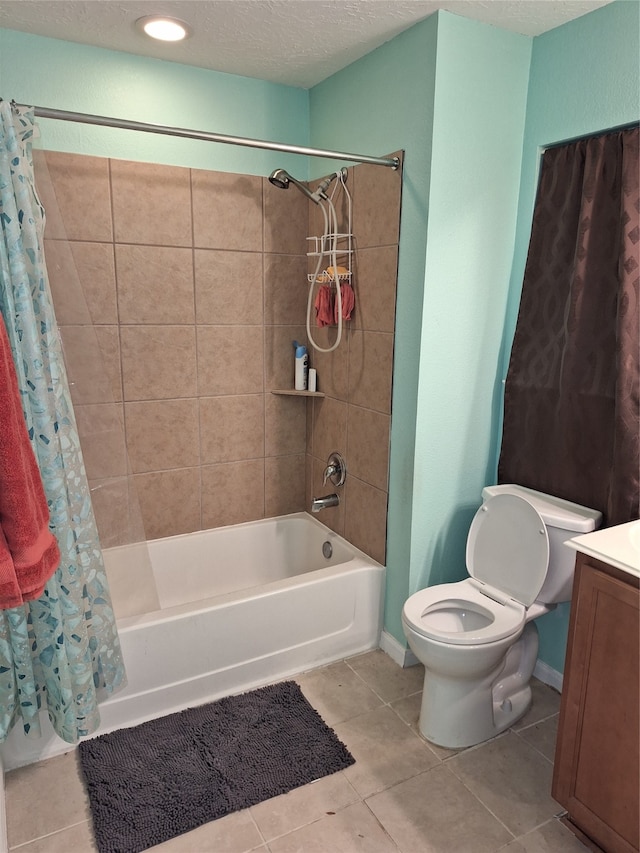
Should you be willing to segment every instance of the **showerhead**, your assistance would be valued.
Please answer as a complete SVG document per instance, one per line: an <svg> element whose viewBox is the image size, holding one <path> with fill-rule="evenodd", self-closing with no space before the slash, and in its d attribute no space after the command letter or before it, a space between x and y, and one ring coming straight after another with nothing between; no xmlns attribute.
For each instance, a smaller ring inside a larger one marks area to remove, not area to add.
<svg viewBox="0 0 640 853"><path fill-rule="evenodd" d="M313 193L302 183L296 179L283 169L276 169L269 177L269 181L276 187L284 189L288 189L291 182L306 196L315 203L318 204L323 196L324 198L324 193Z"/></svg>
<svg viewBox="0 0 640 853"><path fill-rule="evenodd" d="M283 169L275 169L269 177L269 181L275 186L282 189L288 189L290 180L290 177L287 172Z"/></svg>

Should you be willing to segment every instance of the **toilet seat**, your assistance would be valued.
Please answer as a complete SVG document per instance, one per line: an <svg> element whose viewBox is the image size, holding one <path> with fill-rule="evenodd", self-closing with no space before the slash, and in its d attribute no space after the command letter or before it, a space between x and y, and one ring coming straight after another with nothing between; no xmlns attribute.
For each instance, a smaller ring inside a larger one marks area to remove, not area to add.
<svg viewBox="0 0 640 853"><path fill-rule="evenodd" d="M472 645L496 642L520 631L524 625L527 609L536 599L545 581L549 560L549 543L546 525L537 510L524 498L509 494L500 494L488 499L477 512L471 525L467 541L466 558L470 578L457 583L428 587L412 595L404 605L403 617L413 630L427 638L446 644Z"/></svg>
<svg viewBox="0 0 640 853"><path fill-rule="evenodd" d="M512 494L500 494L492 497L479 508L471 524L467 540L466 555L467 568L471 577L483 582L528 607L535 601L545 581L549 562L549 540L545 522L533 505L523 498Z"/></svg>
<svg viewBox="0 0 640 853"><path fill-rule="evenodd" d="M526 608L514 600L507 600L502 604L481 591L483 585L470 578L460 582L429 587L414 594L406 601L403 610L403 618L416 633L438 642L456 645L477 645L496 642L520 631L525 622ZM442 618L443 614L457 611L462 621L471 613L481 618L471 620L468 628L447 629Z"/></svg>

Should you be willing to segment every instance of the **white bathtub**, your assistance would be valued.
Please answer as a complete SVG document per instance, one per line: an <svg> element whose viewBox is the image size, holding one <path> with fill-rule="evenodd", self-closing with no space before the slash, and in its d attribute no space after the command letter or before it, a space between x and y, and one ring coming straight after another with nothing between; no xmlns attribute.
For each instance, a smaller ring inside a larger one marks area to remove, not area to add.
<svg viewBox="0 0 640 853"><path fill-rule="evenodd" d="M102 733L236 693L377 647L380 639L385 569L305 512L287 516L151 541L148 547L161 610L117 621L129 682L127 687L100 705ZM56 737L46 719L49 734L37 741L27 741L17 725L2 748L6 770L69 750L69 746ZM135 558L135 545L105 550L106 569ZM325 558L322 544L329 542L333 556Z"/></svg>

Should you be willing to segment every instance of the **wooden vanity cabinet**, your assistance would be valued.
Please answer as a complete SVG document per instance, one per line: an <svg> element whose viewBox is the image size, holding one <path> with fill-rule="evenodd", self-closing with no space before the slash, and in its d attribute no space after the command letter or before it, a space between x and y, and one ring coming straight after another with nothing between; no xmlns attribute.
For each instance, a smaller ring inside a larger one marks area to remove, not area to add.
<svg viewBox="0 0 640 853"><path fill-rule="evenodd" d="M578 552L570 619L567 657L562 695L553 779L552 796L567 810L569 821L607 853L637 853L640 842L640 722L639 717L640 695L639 675L640 665L639 578Z"/></svg>

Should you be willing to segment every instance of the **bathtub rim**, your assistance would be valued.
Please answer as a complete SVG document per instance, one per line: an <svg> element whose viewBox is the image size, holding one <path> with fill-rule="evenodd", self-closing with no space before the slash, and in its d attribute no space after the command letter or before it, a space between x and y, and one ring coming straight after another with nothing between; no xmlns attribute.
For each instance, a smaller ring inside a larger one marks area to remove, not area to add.
<svg viewBox="0 0 640 853"><path fill-rule="evenodd" d="M168 542L174 542L230 529L245 529L285 520L299 519L311 524L327 534L329 538L339 539L352 555L350 559L332 566L327 566L292 576L193 601L119 618L116 622L119 633L179 618L184 615L200 613L239 599L251 599L261 595L273 594L293 584L302 585L324 578L328 578L344 572L347 565L351 571L363 568L378 568L384 571L385 567L355 546L338 533L304 511L279 516L275 516L217 528L212 528L148 540L147 545ZM130 546L125 545L107 549L110 553ZM133 547L145 543L132 543Z"/></svg>

